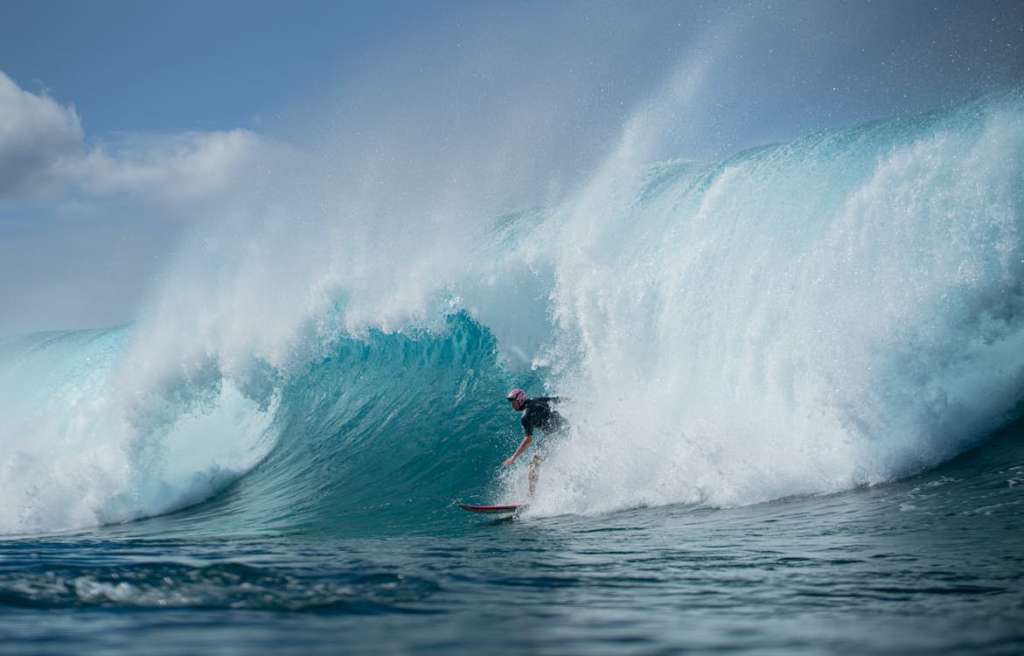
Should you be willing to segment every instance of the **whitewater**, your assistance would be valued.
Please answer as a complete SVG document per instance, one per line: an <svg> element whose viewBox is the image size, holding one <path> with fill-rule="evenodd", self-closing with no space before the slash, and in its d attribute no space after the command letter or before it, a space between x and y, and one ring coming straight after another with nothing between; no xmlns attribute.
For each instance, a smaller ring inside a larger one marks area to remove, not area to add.
<svg viewBox="0 0 1024 656"><path fill-rule="evenodd" d="M106 635L56 629L68 647L124 647L131 614L167 608L230 614L261 648L298 653L325 652L332 630L350 632L353 648L391 651L537 653L741 648L757 645L791 653L827 646L852 653L958 648L1009 654L1021 645L1021 416L1024 380L1024 92L1017 89L919 115L895 117L742 151L719 161L651 161L648 147L673 119L655 106L634 117L608 155L582 183L539 204L466 196L428 176L388 186L373 168L324 183L301 175L269 178L258 195L260 214L241 203L218 224L202 227L181 249L136 323L111 329L38 333L0 339L0 499L0 604L20 641L42 640L18 613L28 609L125 610L100 616ZM526 468L499 469L521 437L503 396L511 386L566 397L567 434L541 439L546 455L535 498L516 522L482 522L461 512L456 502L523 502ZM210 648L225 636L217 615L182 615L153 622L195 622L195 647ZM680 633L679 619L713 618L700 633ZM747 618L765 619L754 634L729 633ZM475 621L483 618L506 637L487 639ZM776 622L764 615L772 608L791 611Z"/></svg>

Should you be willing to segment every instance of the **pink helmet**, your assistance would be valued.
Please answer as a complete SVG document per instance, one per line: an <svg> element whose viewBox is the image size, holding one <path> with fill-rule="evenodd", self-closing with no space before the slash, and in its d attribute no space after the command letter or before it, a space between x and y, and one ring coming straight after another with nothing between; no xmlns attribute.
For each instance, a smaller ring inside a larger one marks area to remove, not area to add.
<svg viewBox="0 0 1024 656"><path fill-rule="evenodd" d="M523 389L515 388L509 392L506 398L513 403L511 404L515 410L522 410L528 397Z"/></svg>

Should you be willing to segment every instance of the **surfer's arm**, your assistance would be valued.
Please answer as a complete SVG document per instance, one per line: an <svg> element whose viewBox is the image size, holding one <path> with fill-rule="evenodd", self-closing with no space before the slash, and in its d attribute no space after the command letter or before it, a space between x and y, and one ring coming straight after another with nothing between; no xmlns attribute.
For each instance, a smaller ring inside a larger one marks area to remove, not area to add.
<svg viewBox="0 0 1024 656"><path fill-rule="evenodd" d="M503 466L507 467L512 465L519 456L528 448L532 441L532 435L526 434L522 441L512 456L511 456L503 462Z"/></svg>

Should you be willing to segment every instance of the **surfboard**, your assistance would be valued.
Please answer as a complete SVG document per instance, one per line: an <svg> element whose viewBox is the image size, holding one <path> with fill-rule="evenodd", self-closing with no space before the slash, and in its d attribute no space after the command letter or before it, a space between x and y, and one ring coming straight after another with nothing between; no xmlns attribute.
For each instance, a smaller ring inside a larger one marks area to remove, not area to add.
<svg viewBox="0 0 1024 656"><path fill-rule="evenodd" d="M493 505L481 505L459 504L462 509L470 512L484 514L503 514L513 513L526 506L523 504Z"/></svg>

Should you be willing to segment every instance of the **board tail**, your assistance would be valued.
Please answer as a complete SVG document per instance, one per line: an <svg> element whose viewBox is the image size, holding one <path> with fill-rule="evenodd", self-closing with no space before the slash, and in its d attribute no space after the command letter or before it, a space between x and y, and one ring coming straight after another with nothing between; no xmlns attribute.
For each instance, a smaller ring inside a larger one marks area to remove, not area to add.
<svg viewBox="0 0 1024 656"><path fill-rule="evenodd" d="M503 514L514 513L525 507L525 504L488 505L487 505L459 504L462 509L470 512L484 514Z"/></svg>

